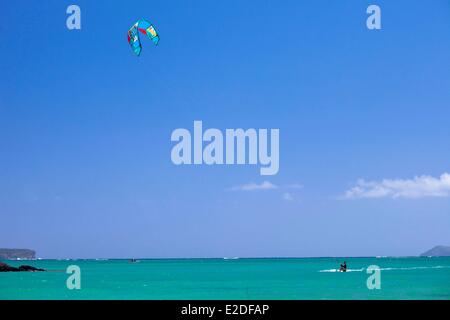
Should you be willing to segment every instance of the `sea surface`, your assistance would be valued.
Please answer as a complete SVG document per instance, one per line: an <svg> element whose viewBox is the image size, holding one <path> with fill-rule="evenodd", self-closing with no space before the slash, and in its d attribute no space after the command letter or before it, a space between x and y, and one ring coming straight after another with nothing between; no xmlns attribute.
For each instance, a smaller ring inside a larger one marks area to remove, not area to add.
<svg viewBox="0 0 450 320"><path fill-rule="evenodd" d="M170 299L338 299L450 299L450 257L415 257L401 258L328 258L202 259L137 260L134 264L127 260L56 260L4 261L11 265L17 266L24 264L46 269L51 272L32 272L0 273L0 299ZM70 265L79 266L81 271L81 290L68 290L66 282L70 275L65 272ZM381 278L381 289L369 290L367 286L368 273L366 268L374 264L379 267ZM340 262L346 260L349 273L336 272Z"/></svg>

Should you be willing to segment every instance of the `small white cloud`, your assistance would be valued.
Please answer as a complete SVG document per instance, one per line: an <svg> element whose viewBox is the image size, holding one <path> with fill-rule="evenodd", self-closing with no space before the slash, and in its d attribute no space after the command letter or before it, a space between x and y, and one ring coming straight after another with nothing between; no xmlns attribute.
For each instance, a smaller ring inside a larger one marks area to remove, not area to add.
<svg viewBox="0 0 450 320"><path fill-rule="evenodd" d="M284 193L282 197L284 201L285 200L288 201L292 201L294 200L294 196L290 193Z"/></svg>
<svg viewBox="0 0 450 320"><path fill-rule="evenodd" d="M381 181L371 181L359 180L355 186L345 192L344 196L341 198L348 199L371 198L413 198L436 197L450 197L450 173L445 173L437 178L425 175L417 176L412 179L385 179Z"/></svg>
<svg viewBox="0 0 450 320"><path fill-rule="evenodd" d="M254 191L265 190L278 189L278 186L277 186L273 184L268 181L265 181L260 184L255 183L251 183L233 187L228 190L235 191Z"/></svg>

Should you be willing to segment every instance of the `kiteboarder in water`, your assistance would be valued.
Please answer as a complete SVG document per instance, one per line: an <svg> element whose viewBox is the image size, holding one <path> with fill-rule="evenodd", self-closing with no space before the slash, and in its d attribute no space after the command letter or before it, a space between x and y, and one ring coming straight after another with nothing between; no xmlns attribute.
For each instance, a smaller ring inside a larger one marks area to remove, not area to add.
<svg viewBox="0 0 450 320"><path fill-rule="evenodd" d="M345 261L344 260L343 264L340 265L340 267L339 271L342 272L346 272L347 270L347 266Z"/></svg>

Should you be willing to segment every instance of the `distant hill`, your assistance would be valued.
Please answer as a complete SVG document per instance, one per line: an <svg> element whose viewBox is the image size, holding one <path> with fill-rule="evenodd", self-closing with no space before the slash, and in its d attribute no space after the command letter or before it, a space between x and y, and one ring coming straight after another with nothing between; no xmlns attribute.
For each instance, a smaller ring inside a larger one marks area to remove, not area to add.
<svg viewBox="0 0 450 320"><path fill-rule="evenodd" d="M36 254L35 251L27 249L4 249L0 248L0 259L6 260L27 259L35 259Z"/></svg>
<svg viewBox="0 0 450 320"><path fill-rule="evenodd" d="M421 254L421 256L450 256L450 246L435 246L435 247Z"/></svg>

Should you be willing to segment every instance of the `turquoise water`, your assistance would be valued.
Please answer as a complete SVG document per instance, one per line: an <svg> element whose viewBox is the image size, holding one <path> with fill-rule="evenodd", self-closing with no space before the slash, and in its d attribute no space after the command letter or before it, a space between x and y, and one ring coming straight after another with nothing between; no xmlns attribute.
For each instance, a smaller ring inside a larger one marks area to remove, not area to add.
<svg viewBox="0 0 450 320"><path fill-rule="evenodd" d="M270 259L238 259L234 260L214 259L147 260L131 263L126 260L70 260L8 261L12 265L28 264L53 271L38 273L0 273L0 299L450 299L450 257L444 258L345 258L350 272L345 273L335 272L339 262L336 258ZM81 269L81 290L68 290L65 283L69 275L64 272L69 265L78 265ZM366 268L371 265L378 265L381 271L381 290L369 290L366 285L367 277Z"/></svg>

